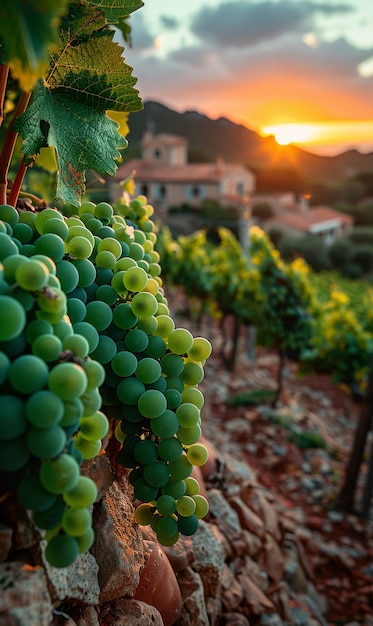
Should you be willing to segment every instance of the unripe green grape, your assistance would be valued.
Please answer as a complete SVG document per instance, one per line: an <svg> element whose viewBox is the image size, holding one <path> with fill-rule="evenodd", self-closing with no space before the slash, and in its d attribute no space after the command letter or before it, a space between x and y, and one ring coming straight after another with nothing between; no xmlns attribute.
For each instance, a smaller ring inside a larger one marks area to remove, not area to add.
<svg viewBox="0 0 373 626"><path fill-rule="evenodd" d="M185 483L183 479L175 479L171 477L170 481L166 485L161 488L162 494L171 495L176 500L181 497L185 494L186 488Z"/></svg>
<svg viewBox="0 0 373 626"><path fill-rule="evenodd" d="M180 377L166 377L167 390L168 389L175 389L180 392L181 394L184 388L184 384Z"/></svg>
<svg viewBox="0 0 373 626"><path fill-rule="evenodd" d="M26 474L21 479L17 488L17 496L20 503L24 508L38 512L44 511L53 505L56 500L56 496L45 489L36 475L32 474Z"/></svg>
<svg viewBox="0 0 373 626"><path fill-rule="evenodd" d="M62 215L57 209L48 208L39 212L34 220L34 224L37 231L42 236L44 224L50 219L60 219L62 222L64 219Z"/></svg>
<svg viewBox="0 0 373 626"><path fill-rule="evenodd" d="M85 552L90 549L93 544L95 536L93 529L89 527L86 532L79 536L75 537L75 539L78 545L79 553L81 553Z"/></svg>
<svg viewBox="0 0 373 626"><path fill-rule="evenodd" d="M146 417L151 418L156 418L162 415L167 407L167 403L164 394L157 390L150 389L143 392L138 399L138 406L140 413Z"/></svg>
<svg viewBox="0 0 373 626"><path fill-rule="evenodd" d="M144 469L144 478L151 486L156 487L161 487L165 485L168 481L170 476L167 464L161 460L157 460L152 463L146 465Z"/></svg>
<svg viewBox="0 0 373 626"><path fill-rule="evenodd" d="M85 317L86 313L86 307L84 303L80 299L76 298L69 298L67 302L67 313L72 323L72 324L83 321Z"/></svg>
<svg viewBox="0 0 373 626"><path fill-rule="evenodd" d="M114 308L113 313L113 321L116 326L121 329L126 330L133 328L135 326L138 319L132 310L131 304L127 303L120 303Z"/></svg>
<svg viewBox="0 0 373 626"><path fill-rule="evenodd" d="M193 337L189 330L183 328L179 328L171 332L168 336L168 345L169 349L176 354L183 354L189 351L193 344Z"/></svg>
<svg viewBox="0 0 373 626"><path fill-rule="evenodd" d="M131 242L129 245L129 256L137 261L138 261L144 258L144 251L142 245L136 242Z"/></svg>
<svg viewBox="0 0 373 626"><path fill-rule="evenodd" d="M162 337L154 335L149 337L148 341L148 345L144 352L148 356L156 359L160 359L166 352L166 345Z"/></svg>
<svg viewBox="0 0 373 626"><path fill-rule="evenodd" d="M27 444L31 453L38 458L48 459L57 457L64 449L66 442L66 434L63 428L57 425L45 428L39 428L35 426L30 427L27 434Z"/></svg>
<svg viewBox="0 0 373 626"><path fill-rule="evenodd" d="M159 285L157 281L152 278L149 278L144 289L144 291L147 291L155 295L158 293L159 289Z"/></svg>
<svg viewBox="0 0 373 626"><path fill-rule="evenodd" d="M175 324L172 318L168 315L157 315L157 319L158 325L156 331L153 333L156 335L163 338L167 338L175 329Z"/></svg>
<svg viewBox="0 0 373 626"><path fill-rule="evenodd" d="M61 284L61 289L67 294L71 293L78 285L79 278L79 274L77 269L73 264L66 260L63 259L56 264L56 275L59 280Z"/></svg>
<svg viewBox="0 0 373 626"><path fill-rule="evenodd" d="M12 395L0 395L0 405L1 409L0 416L0 440L9 440L17 438L26 431L28 424L23 401L19 397Z"/></svg>
<svg viewBox="0 0 373 626"><path fill-rule="evenodd" d="M122 258L118 260L115 266L115 272L126 271L131 268L134 268L139 267L138 266L137 262L133 259L129 257L122 257Z"/></svg>
<svg viewBox="0 0 373 626"><path fill-rule="evenodd" d="M17 269L15 273L16 282L21 287L27 291L38 291L45 287L47 283L49 274L48 269L44 264L37 260L29 259L27 263L21 264Z"/></svg>
<svg viewBox="0 0 373 626"><path fill-rule="evenodd" d="M73 327L67 317L66 315L65 317L56 324L54 324L52 328L53 328L54 334L62 340L67 336L73 334Z"/></svg>
<svg viewBox="0 0 373 626"><path fill-rule="evenodd" d="M108 203L104 202L101 202L96 205L94 213L97 218L101 220L103 224L108 224L113 216L113 210L112 206Z"/></svg>
<svg viewBox="0 0 373 626"><path fill-rule="evenodd" d="M182 357L178 355L171 353L166 353L162 358L160 362L162 369L163 373L167 376L176 376L174 377L180 376L184 368L184 361Z"/></svg>
<svg viewBox="0 0 373 626"><path fill-rule="evenodd" d="M152 316L156 313L158 306L157 301L153 294L146 292L141 292L136 294L133 298L131 303L133 312L139 319L144 319L148 318Z"/></svg>
<svg viewBox="0 0 373 626"><path fill-rule="evenodd" d="M43 235L48 233L52 233L58 235L64 242L68 235L69 230L67 224L62 220L58 218L50 218L43 226Z"/></svg>
<svg viewBox="0 0 373 626"><path fill-rule="evenodd" d="M68 362L58 364L50 371L48 378L48 388L63 400L68 401L80 396L85 392L88 382L87 377L82 367L74 363Z"/></svg>
<svg viewBox="0 0 373 626"><path fill-rule="evenodd" d="M92 244L86 237L77 235L73 237L67 241L67 250L68 254L77 259L87 259L91 256L93 248Z"/></svg>
<svg viewBox="0 0 373 626"><path fill-rule="evenodd" d="M193 465L198 466L202 466L207 462L208 458L208 451L206 447L202 444L197 444L197 443L190 446L187 451L187 458Z"/></svg>
<svg viewBox="0 0 373 626"><path fill-rule="evenodd" d="M76 449L82 454L84 460L87 460L95 458L101 450L102 444L101 440L90 441L79 432L78 432L74 440Z"/></svg>
<svg viewBox="0 0 373 626"><path fill-rule="evenodd" d="M67 240L67 244L71 241L76 237L82 237L88 240L91 245L93 250L95 243L94 237L88 228L84 224L81 220L77 220L77 221L73 223L73 220L76 220L76 218L69 218L65 221L68 223L69 229Z"/></svg>
<svg viewBox="0 0 373 626"><path fill-rule="evenodd" d="M167 408L171 409L175 409L180 405L182 401L182 397L180 392L178 390L174 389L170 389L166 388L164 392L167 402Z"/></svg>
<svg viewBox="0 0 373 626"><path fill-rule="evenodd" d="M105 370L103 366L97 361L89 358L82 362L82 366L84 370L87 377L87 389L94 389L102 385L105 379Z"/></svg>
<svg viewBox="0 0 373 626"><path fill-rule="evenodd" d="M192 535L196 533L198 529L199 523L198 519L194 513L186 518L181 516L178 518L178 529L181 534L188 536Z"/></svg>
<svg viewBox="0 0 373 626"><path fill-rule="evenodd" d="M67 308L66 304L67 302L66 296L61 289L54 287L50 287L39 295L37 299L38 306L47 313L55 313L63 311L61 318L66 314Z"/></svg>
<svg viewBox="0 0 373 626"><path fill-rule="evenodd" d="M23 354L15 359L12 363L9 369L9 381L13 388L20 393L25 394L33 393L44 387L47 383L49 371L48 367L44 361L38 357L34 355Z"/></svg>
<svg viewBox="0 0 373 626"><path fill-rule="evenodd" d="M122 422L119 422L116 426L114 432L115 437L119 443L123 443L124 440L127 434L123 432L122 427Z"/></svg>
<svg viewBox="0 0 373 626"><path fill-rule="evenodd" d="M192 359L199 362L205 361L211 355L212 349L211 343L203 337L195 337L193 341L193 345L188 352L188 356Z"/></svg>
<svg viewBox="0 0 373 626"><path fill-rule="evenodd" d="M149 339L147 334L143 331L139 329L131 329L126 335L124 341L127 349L133 352L137 353L145 351L149 343Z"/></svg>
<svg viewBox="0 0 373 626"><path fill-rule="evenodd" d="M102 405L102 397L98 389L94 388L95 389L87 389L85 392L80 398L83 404L83 417L90 417L98 411L99 411Z"/></svg>
<svg viewBox="0 0 373 626"><path fill-rule="evenodd" d="M145 384L150 384L155 382L160 377L161 373L161 367L157 360L149 357L145 357L139 361L135 373L136 377L140 380Z"/></svg>
<svg viewBox="0 0 373 626"><path fill-rule="evenodd" d="M161 545L166 546L171 546L175 544L176 544L179 539L180 534L181 533L177 532L172 536L170 537L166 537L158 533L156 533L157 540Z"/></svg>
<svg viewBox="0 0 373 626"><path fill-rule="evenodd" d="M8 356L3 352L0 351L0 385L3 384L6 379L7 378L10 365L10 360Z"/></svg>
<svg viewBox="0 0 373 626"><path fill-rule="evenodd" d="M7 222L13 227L18 223L19 219L19 214L17 210L12 206L7 204L1 204L0 207L0 220Z"/></svg>
<svg viewBox="0 0 373 626"><path fill-rule="evenodd" d="M185 479L186 490L186 494L190 496L194 496L199 494L200 490L200 486L198 480L192 476L190 476Z"/></svg>
<svg viewBox="0 0 373 626"><path fill-rule="evenodd" d="M65 251L65 244L63 239L59 235L52 233L47 233L41 235L35 242L35 253L38 255L44 255L51 258L56 264L59 261L64 257Z"/></svg>
<svg viewBox="0 0 373 626"><path fill-rule="evenodd" d="M158 488L151 486L143 477L139 477L136 481L134 485L134 497L142 502L152 502L157 496L158 492Z"/></svg>
<svg viewBox="0 0 373 626"><path fill-rule="evenodd" d="M0 439L0 471L11 472L16 471L24 467L28 462L30 458L30 453L23 433L21 436L10 440L2 441Z"/></svg>
<svg viewBox="0 0 373 626"><path fill-rule="evenodd" d="M183 480L191 475L193 467L187 458L185 454L184 454L175 461L169 463L169 470L172 477L176 480Z"/></svg>
<svg viewBox="0 0 373 626"><path fill-rule="evenodd" d="M13 228L13 235L23 244L28 244L33 239L34 233L32 227L25 223L17 223Z"/></svg>
<svg viewBox="0 0 373 626"><path fill-rule="evenodd" d="M198 442L200 438L202 433L200 424L197 424L189 428L180 426L176 434L177 437L184 445L189 446Z"/></svg>
<svg viewBox="0 0 373 626"><path fill-rule="evenodd" d="M38 336L32 344L32 353L48 363L58 360L61 353L63 349L61 340L56 336L52 334L46 334Z"/></svg>
<svg viewBox="0 0 373 626"><path fill-rule="evenodd" d="M100 363L104 365L111 362L114 358L117 352L117 348L116 344L111 337L104 335L100 335L99 338L98 344L94 350L90 354L91 358Z"/></svg>
<svg viewBox="0 0 373 626"><path fill-rule="evenodd" d="M148 318L138 319L137 324L137 328L143 331L148 335L152 335L156 330L158 326L158 322L156 317L155 316L151 316Z"/></svg>
<svg viewBox="0 0 373 626"><path fill-rule="evenodd" d="M157 460L158 456L157 446L155 442L149 439L139 439L133 449L133 453L136 460L142 465L153 463Z"/></svg>
<svg viewBox="0 0 373 626"><path fill-rule="evenodd" d="M169 307L164 303L158 301L156 314L157 316L162 315L169 315L170 313Z"/></svg>
<svg viewBox="0 0 373 626"><path fill-rule="evenodd" d="M42 389L29 396L25 405L25 410L27 418L33 425L39 428L49 428L59 423L63 419L65 408L63 401L53 393L47 390Z"/></svg>
<svg viewBox="0 0 373 626"><path fill-rule="evenodd" d="M6 295L0 295L0 341L8 341L18 336L24 329L26 322L26 316L25 311L21 304L11 297Z"/></svg>
<svg viewBox="0 0 373 626"><path fill-rule="evenodd" d="M64 513L62 517L61 523L62 527L66 534L76 537L83 534L87 531L91 524L91 514L87 508L68 508Z"/></svg>
<svg viewBox="0 0 373 626"><path fill-rule="evenodd" d="M194 404L190 403L186 403L184 402L176 409L176 413L180 426L187 428L190 428L194 426L199 423L200 419L200 412L198 408Z"/></svg>
<svg viewBox="0 0 373 626"><path fill-rule="evenodd" d="M96 269L94 264L87 258L85 259L75 259L71 261L72 265L78 270L79 277L78 284L79 287L86 288L95 282L96 276Z"/></svg>
<svg viewBox="0 0 373 626"><path fill-rule="evenodd" d="M85 321L93 325L99 332L104 330L108 328L111 323L113 318L113 314L111 309L109 305L104 302L100 301L93 301L88 303L86 307L86 314Z"/></svg>
<svg viewBox="0 0 373 626"><path fill-rule="evenodd" d="M158 512L162 515L171 515L175 512L176 508L176 503L175 499L171 496L167 495L164 494L159 497L156 503Z"/></svg>
<svg viewBox="0 0 373 626"><path fill-rule="evenodd" d="M79 466L75 459L71 456L63 453L56 460L50 459L42 462L39 475L40 481L44 488L48 491L54 494L61 494L73 488L77 482L79 477Z"/></svg>
<svg viewBox="0 0 373 626"><path fill-rule="evenodd" d="M110 285L100 285L96 291L96 299L104 302L110 306L114 305L117 301L118 295L114 288Z"/></svg>
<svg viewBox="0 0 373 626"><path fill-rule="evenodd" d="M103 239L98 245L98 252L100 252L104 250L108 250L109 251L115 256L116 260L121 256L122 252L122 248L119 241L117 239L110 237Z"/></svg>
<svg viewBox="0 0 373 626"><path fill-rule="evenodd" d="M95 260L96 265L103 268L112 270L115 268L116 262L116 258L113 253L107 250L101 250L103 251L97 253Z"/></svg>
<svg viewBox="0 0 373 626"><path fill-rule="evenodd" d="M28 262L28 258L20 254L18 255L13 255L9 256L3 260L3 277L6 282L10 284L15 282L15 273L18 267L22 264Z"/></svg>
<svg viewBox="0 0 373 626"><path fill-rule="evenodd" d="M181 395L182 397L182 401L194 404L198 408L201 410L204 405L204 397L202 393L198 388L194 387L189 387L184 389Z"/></svg>
<svg viewBox="0 0 373 626"><path fill-rule="evenodd" d="M19 250L17 246L10 236L4 232L0 232L0 261L2 261L9 256L14 255L19 255Z"/></svg>
<svg viewBox="0 0 373 626"><path fill-rule="evenodd" d="M193 498L188 495L183 495L176 503L176 510L178 514L183 517L188 517L194 513L196 508L196 504Z"/></svg>
<svg viewBox="0 0 373 626"><path fill-rule="evenodd" d="M140 397L145 391L145 387L143 383L134 377L129 377L120 381L117 386L116 391L117 396L120 401L124 404L129 405L133 405L137 404Z"/></svg>
<svg viewBox="0 0 373 626"><path fill-rule="evenodd" d="M124 286L131 292L139 292L143 290L146 286L148 279L146 271L140 267L133 267L126 270L123 279Z"/></svg>
<svg viewBox="0 0 373 626"><path fill-rule="evenodd" d="M45 553L47 561L53 566L59 568L65 568L72 564L77 558L79 551L78 544L74 537L67 535L62 535L60 534L53 537L48 543L46 547Z"/></svg>
<svg viewBox="0 0 373 626"><path fill-rule="evenodd" d="M158 444L158 454L161 459L165 461L175 461L180 458L183 452L182 446L180 442L177 438L172 436L172 437L162 439Z"/></svg>
<svg viewBox="0 0 373 626"><path fill-rule="evenodd" d="M135 373L138 363L136 356L132 352L128 351L119 351L113 358L111 362L111 366L113 370L117 375L122 377L126 377L130 376Z"/></svg>
<svg viewBox="0 0 373 626"><path fill-rule="evenodd" d="M145 504L140 504L135 510L134 514L135 520L139 525L149 525L151 522L153 515L153 508L148 504L143 503Z"/></svg>
<svg viewBox="0 0 373 626"><path fill-rule="evenodd" d="M97 348L99 341L99 335L97 329L91 324L85 321L81 321L83 322L78 322L73 325L73 329L76 334L84 335L89 344L89 355Z"/></svg>
<svg viewBox="0 0 373 626"><path fill-rule="evenodd" d="M101 411L97 411L89 417L85 417L80 420L80 431L84 437L90 441L96 441L105 437L108 432L109 426L108 421L105 415Z"/></svg>
<svg viewBox="0 0 373 626"><path fill-rule="evenodd" d="M159 520L157 526L157 534L158 534L164 537L173 537L177 533L178 529L178 523L176 518L172 516L162 516Z"/></svg>
<svg viewBox="0 0 373 626"><path fill-rule="evenodd" d="M207 500L203 495L197 494L192 496L194 501L195 501L196 506L194 514L198 519L202 519L203 518L208 514L209 510L209 505Z"/></svg>
<svg viewBox="0 0 373 626"><path fill-rule="evenodd" d="M152 419L151 422L151 429L154 434L158 437L169 438L176 434L179 428L179 423L177 417L173 411L166 409L160 416Z"/></svg>
<svg viewBox="0 0 373 626"><path fill-rule="evenodd" d="M184 365L184 369L181 375L181 379L182 379L184 383L193 386L198 384L203 381L204 375L204 371L200 364L192 361L187 361Z"/></svg>

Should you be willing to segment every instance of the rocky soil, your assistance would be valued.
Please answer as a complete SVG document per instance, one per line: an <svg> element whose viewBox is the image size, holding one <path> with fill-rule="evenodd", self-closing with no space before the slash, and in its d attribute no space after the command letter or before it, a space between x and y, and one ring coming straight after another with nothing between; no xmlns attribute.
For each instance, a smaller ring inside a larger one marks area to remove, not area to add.
<svg viewBox="0 0 373 626"><path fill-rule="evenodd" d="M254 363L248 359L244 336L241 340L236 370L232 375L225 370L218 356L221 339L217 327L207 324L200 330L188 320L177 318L178 326L188 326L194 334L208 336L214 345L214 355L206 365L206 376L201 386L206 400L203 412L204 440L210 451L210 461L196 474L210 503L210 513L195 536L182 538L174 547L162 549L155 541L151 530L134 524L132 494L124 470L109 462L112 452L111 446L93 462L86 463L85 470L99 486L99 497L93 509L93 518L96 540L90 552L79 557L74 565L66 570L56 570L45 563L40 535L33 527L27 514L18 509L7 489L1 490L0 537L0 626L262 626L373 625L373 524L357 516L343 513L334 508L360 409L346 392L335 386L327 375L297 379L295 363L287 363L284 392L275 412L267 405L229 407L226 400L237 394L260 388L273 389L277 363L276 354L258 349ZM359 505L364 484L365 465L362 470L357 499ZM302 447L305 440L322 447Z"/></svg>

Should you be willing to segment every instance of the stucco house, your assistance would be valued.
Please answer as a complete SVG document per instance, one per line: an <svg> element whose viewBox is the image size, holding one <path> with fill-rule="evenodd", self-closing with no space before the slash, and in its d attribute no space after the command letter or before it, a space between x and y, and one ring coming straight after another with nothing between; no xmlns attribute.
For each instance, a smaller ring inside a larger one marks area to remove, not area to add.
<svg viewBox="0 0 373 626"><path fill-rule="evenodd" d="M311 235L322 239L328 244L345 235L353 229L354 221L352 216L335 210L326 206L318 206L310 208L302 203L295 212L294 210L283 211L274 217L266 221L265 228L267 232L273 229L281 231L285 234L298 236L303 235Z"/></svg>
<svg viewBox="0 0 373 626"><path fill-rule="evenodd" d="M117 169L116 180L125 179L133 174L136 185L136 193L143 194L147 196L149 202L154 205L158 213L165 213L172 207L181 205L185 203L193 207L197 207L206 199L218 201L222 205L248 207L249 199L255 188L255 174L240 164L225 163L223 159L219 158L213 163L188 163L188 142L186 138L169 134L162 134L154 135L148 130L144 135L141 145L142 153L141 158L129 160Z"/></svg>

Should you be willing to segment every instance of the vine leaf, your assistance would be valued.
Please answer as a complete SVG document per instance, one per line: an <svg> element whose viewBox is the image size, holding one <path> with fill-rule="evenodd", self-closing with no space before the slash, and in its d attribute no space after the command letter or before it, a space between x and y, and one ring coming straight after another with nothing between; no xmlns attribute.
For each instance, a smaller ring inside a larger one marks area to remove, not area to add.
<svg viewBox="0 0 373 626"><path fill-rule="evenodd" d="M118 148L127 146L127 142L118 132L118 124L101 113L82 103L70 100L51 93L40 81L35 88L33 102L26 112L15 121L16 128L24 138L23 148L28 164L32 163L34 157L42 147L51 146L56 150L58 167L57 178L57 197L76 206L85 190L85 171L90 168L102 175L106 174L114 175L117 167L115 161L121 157Z"/></svg>
<svg viewBox="0 0 373 626"><path fill-rule="evenodd" d="M118 23L122 19L143 6L145 4L140 0L87 0L88 4L93 6L104 11L107 21L113 23Z"/></svg>

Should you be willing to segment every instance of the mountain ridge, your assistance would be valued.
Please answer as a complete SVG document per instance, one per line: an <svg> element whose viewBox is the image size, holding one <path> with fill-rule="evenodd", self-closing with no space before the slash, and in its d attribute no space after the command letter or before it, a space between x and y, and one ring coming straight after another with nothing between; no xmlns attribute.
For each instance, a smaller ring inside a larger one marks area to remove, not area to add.
<svg viewBox="0 0 373 626"><path fill-rule="evenodd" d="M314 154L292 145L284 146L278 145L273 136L263 137L254 131L225 117L213 119L195 110L188 110L182 113L177 112L158 102L150 100L145 102L143 109L129 116L129 140L131 148L138 149L143 135L146 130L152 129L154 133L168 133L183 136L188 139L191 153L199 154L206 160L215 160L218 156L223 158L228 162L239 162L256 171L267 169L293 169L307 178L325 180L346 178L360 172L373 171L373 152L365 154L353 149L334 156Z"/></svg>

